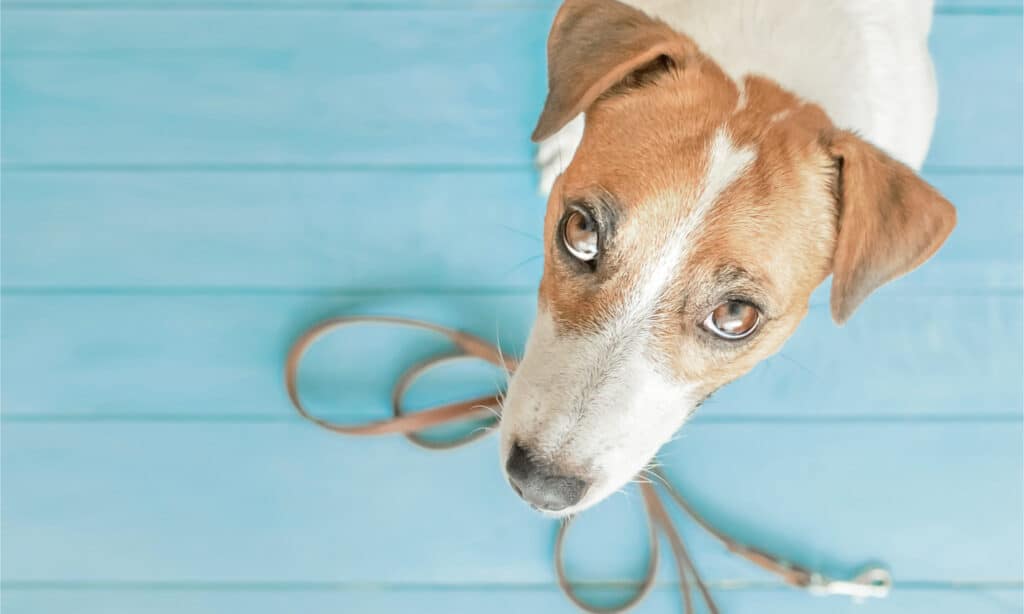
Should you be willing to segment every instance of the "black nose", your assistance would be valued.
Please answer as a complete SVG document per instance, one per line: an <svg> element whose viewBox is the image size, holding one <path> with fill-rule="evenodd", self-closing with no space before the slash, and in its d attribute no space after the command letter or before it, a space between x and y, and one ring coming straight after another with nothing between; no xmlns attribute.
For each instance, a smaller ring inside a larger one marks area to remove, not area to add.
<svg viewBox="0 0 1024 614"><path fill-rule="evenodd" d="M514 444L510 453L506 465L507 474L514 489L522 498L533 506L545 511L559 511L578 503L582 498L588 485L584 480L569 476L561 475L551 466L533 459L521 445Z"/></svg>

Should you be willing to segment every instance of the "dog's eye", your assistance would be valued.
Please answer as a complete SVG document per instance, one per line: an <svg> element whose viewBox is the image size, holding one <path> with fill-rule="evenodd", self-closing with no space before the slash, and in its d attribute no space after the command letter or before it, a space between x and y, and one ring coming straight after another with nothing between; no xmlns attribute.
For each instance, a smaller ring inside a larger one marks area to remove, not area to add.
<svg viewBox="0 0 1024 614"><path fill-rule="evenodd" d="M581 209L573 209L568 214L563 224L562 239L569 252L577 259L587 262L594 260L598 254L599 234L597 224L590 214Z"/></svg>
<svg viewBox="0 0 1024 614"><path fill-rule="evenodd" d="M749 335L755 330L761 319L760 311L749 303L736 300L731 300L718 305L707 317L704 322L705 328L722 338L733 340L744 338Z"/></svg>

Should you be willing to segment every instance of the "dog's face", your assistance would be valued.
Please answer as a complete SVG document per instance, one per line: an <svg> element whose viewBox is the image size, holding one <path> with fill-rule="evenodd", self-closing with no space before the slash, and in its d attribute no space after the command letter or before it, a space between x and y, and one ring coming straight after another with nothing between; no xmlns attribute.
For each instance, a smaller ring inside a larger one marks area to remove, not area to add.
<svg viewBox="0 0 1024 614"><path fill-rule="evenodd" d="M681 34L614 0L570 0L557 16L549 44L550 93L534 138L546 138L582 111L587 113L583 139L572 162L554 186L548 203L544 235L545 265L539 293L538 317L506 399L502 425L502 460L513 488L538 509L562 516L583 509L611 494L637 475L706 397L779 349L806 314L809 296L827 275L833 273L832 315L841 323L874 288L920 264L937 249L954 225L954 209L909 169L849 133L837 131L821 109L798 99L765 78L753 77L735 83Z"/></svg>

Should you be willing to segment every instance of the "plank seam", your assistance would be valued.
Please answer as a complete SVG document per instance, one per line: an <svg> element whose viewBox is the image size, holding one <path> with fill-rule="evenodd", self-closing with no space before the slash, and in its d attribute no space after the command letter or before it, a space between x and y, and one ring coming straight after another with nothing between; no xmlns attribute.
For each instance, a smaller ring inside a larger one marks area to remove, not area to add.
<svg viewBox="0 0 1024 614"><path fill-rule="evenodd" d="M537 289L536 284L503 286L443 286L429 287L413 286L392 288L312 286L138 286L116 286L6 285L0 286L0 296L27 296L145 297L149 296L174 297L319 296L339 298L368 298L406 296L469 296L525 298L535 296ZM885 289L877 297L882 298L1024 298L1024 283L994 286L925 286L906 289ZM827 299L810 302L810 309L819 309L827 306Z"/></svg>
<svg viewBox="0 0 1024 614"><path fill-rule="evenodd" d="M15 1L2 3L2 9L27 12L76 11L116 11L129 10L135 12L149 11L156 12L215 11L240 12L323 12L460 11L554 10L558 2L518 0L495 2L475 2L471 0L452 0L440 2L416 2L355 0L332 2L305 1L283 6L276 2L256 0L245 3L219 2L214 1L198 3L146 2L142 3L112 0L94 2L93 1ZM994 16L1019 16L1023 13L1021 5L1002 5L998 4L969 6L946 5L941 4L935 8L935 14L945 15Z"/></svg>
<svg viewBox="0 0 1024 614"><path fill-rule="evenodd" d="M305 163L165 163L143 164L117 163L96 164L76 163L27 163L7 162L0 165L0 169L5 173L113 173L125 174L200 173L205 174L228 173L291 173L308 174L355 173L478 174L515 174L536 172L532 162L479 164L475 163L340 163L309 164ZM1024 175L1024 166L952 165L926 165L922 170L922 174L941 175L966 175L970 176L987 175Z"/></svg>
<svg viewBox="0 0 1024 614"><path fill-rule="evenodd" d="M74 580L22 581L12 580L0 583L0 589L23 591L87 591L92 590L115 591L193 591L202 592L225 591L285 591L304 592L341 591L419 591L428 590L451 591L489 591L504 590L553 592L558 588L550 583L515 582L457 583L412 582L278 581L235 581L231 582L179 581L78 581ZM895 583L893 587L903 590L933 591L938 590L1024 590L1024 580L997 580L911 580ZM725 579L706 582L711 589L728 591L761 590L794 591L792 587L783 583ZM572 584L580 588L603 589L622 589L639 587L639 582L632 580L601 580L597 581L577 581ZM678 589L678 582L656 581L654 585L656 589Z"/></svg>
<svg viewBox="0 0 1024 614"><path fill-rule="evenodd" d="M895 410L884 412L857 414L808 415L776 413L755 414L737 413L718 410L715 415L697 416L687 424L694 426L761 425L759 424L826 426L840 424L983 424L987 423L1008 424L1024 424L1024 413L929 413L922 411L897 414ZM191 424L280 425L288 426L301 423L291 412L275 413L198 414L186 413L177 414L159 413L124 413L9 412L0 414L0 424L38 424L173 423L187 425ZM323 417L362 419L373 419L378 416L370 412L321 412Z"/></svg>
<svg viewBox="0 0 1024 614"><path fill-rule="evenodd" d="M151 174L174 173L291 173L311 174L332 173L447 173L492 173L496 174L534 172L533 163L494 163L490 164L436 163L325 163L321 164L305 163L187 163L125 164L117 163L97 164L59 163L3 163L0 167L6 173L121 173L125 174L142 173Z"/></svg>

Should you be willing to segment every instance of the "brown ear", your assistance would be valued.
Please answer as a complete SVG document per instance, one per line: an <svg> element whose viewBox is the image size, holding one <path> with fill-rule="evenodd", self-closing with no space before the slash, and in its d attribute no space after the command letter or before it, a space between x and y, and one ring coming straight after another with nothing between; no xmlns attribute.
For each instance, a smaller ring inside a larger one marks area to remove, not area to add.
<svg viewBox="0 0 1024 614"><path fill-rule="evenodd" d="M914 269L933 255L949 235L956 223L955 208L911 169L850 132L838 132L833 138L830 149L839 166L839 230L834 254L831 305L833 319L840 324L844 323L863 300L878 287Z"/></svg>
<svg viewBox="0 0 1024 614"><path fill-rule="evenodd" d="M548 41L548 78L549 90L545 105L532 136L535 143L552 135L585 110L602 94L634 72L662 58L678 61L695 50L693 43L662 22L654 19L640 11L614 0L566 0L556 16Z"/></svg>

